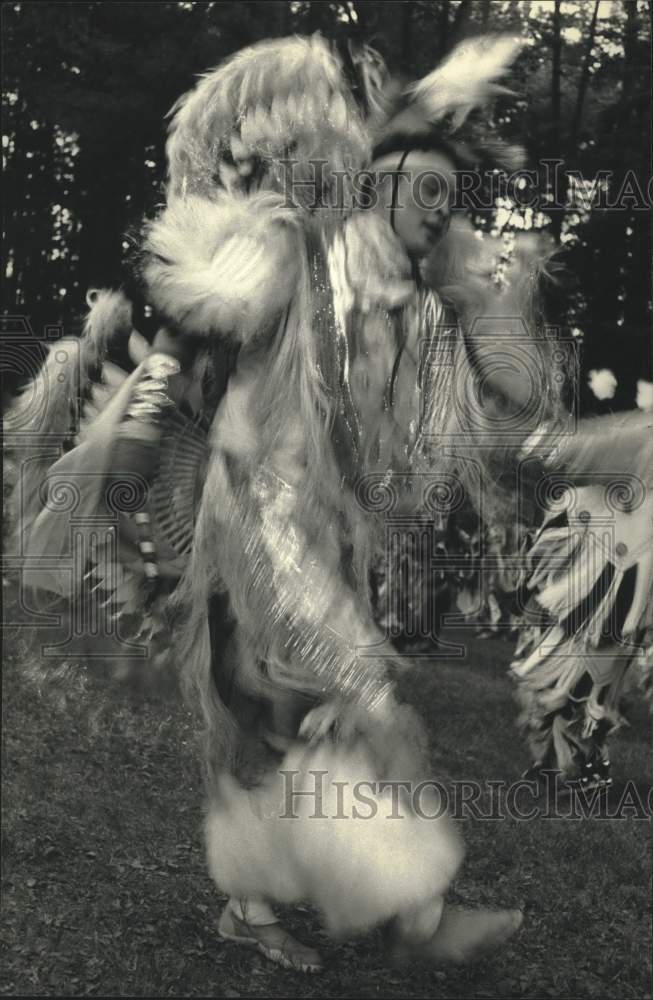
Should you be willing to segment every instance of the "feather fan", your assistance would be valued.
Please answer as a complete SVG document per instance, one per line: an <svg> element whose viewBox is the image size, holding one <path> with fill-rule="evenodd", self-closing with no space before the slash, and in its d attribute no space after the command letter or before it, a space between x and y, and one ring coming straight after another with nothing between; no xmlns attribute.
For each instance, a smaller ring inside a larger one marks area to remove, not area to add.
<svg viewBox="0 0 653 1000"><path fill-rule="evenodd" d="M485 105L499 95L513 95L513 91L495 82L507 71L524 44L523 40L512 35L497 35L472 38L458 45L447 59L433 71L420 80L410 85L406 92L418 106L426 119L432 123L439 122L449 114L453 115L452 130L456 130L465 120L473 109Z"/></svg>

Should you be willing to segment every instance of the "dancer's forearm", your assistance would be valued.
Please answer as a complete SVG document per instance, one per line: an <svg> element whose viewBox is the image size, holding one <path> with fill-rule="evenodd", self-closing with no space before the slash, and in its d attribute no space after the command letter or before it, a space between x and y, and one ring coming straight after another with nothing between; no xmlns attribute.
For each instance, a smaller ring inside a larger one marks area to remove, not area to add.
<svg viewBox="0 0 653 1000"><path fill-rule="evenodd" d="M542 397L542 388L547 382L549 373L544 371L544 360L536 344L521 340L508 333L503 337L498 327L495 335L488 336L478 335L467 338L472 363L477 378L484 388L488 388L498 396L504 408L517 412L525 410Z"/></svg>

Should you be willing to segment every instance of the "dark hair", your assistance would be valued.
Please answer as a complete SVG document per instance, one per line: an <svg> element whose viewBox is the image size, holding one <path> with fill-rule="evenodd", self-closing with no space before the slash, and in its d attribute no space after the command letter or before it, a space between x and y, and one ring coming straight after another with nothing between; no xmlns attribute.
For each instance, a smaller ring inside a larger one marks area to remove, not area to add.
<svg viewBox="0 0 653 1000"><path fill-rule="evenodd" d="M418 131L401 131L393 132L383 137L374 147L372 156L374 160L393 153L407 153L411 151L438 152L447 156L453 163L456 169L470 169L475 163L475 159L469 149L460 144L455 144L435 131L425 129Z"/></svg>

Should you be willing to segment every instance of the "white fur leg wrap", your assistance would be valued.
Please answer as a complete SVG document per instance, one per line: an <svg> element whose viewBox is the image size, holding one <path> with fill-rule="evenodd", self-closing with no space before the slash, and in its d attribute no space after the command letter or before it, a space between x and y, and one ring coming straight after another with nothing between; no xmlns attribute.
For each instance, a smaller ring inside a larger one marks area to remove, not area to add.
<svg viewBox="0 0 653 1000"><path fill-rule="evenodd" d="M218 802L207 815L205 830L210 873L222 891L236 896L261 895L279 903L308 902L319 908L331 933L362 931L445 892L463 859L461 838L443 811L437 795L430 799L425 791L419 800L425 818L421 818L411 809L410 796L394 805L392 788L380 789L372 760L362 745L354 749L324 744L306 752L291 750L278 770L265 784L247 791L228 775L222 778ZM404 818L392 819L393 810Z"/></svg>

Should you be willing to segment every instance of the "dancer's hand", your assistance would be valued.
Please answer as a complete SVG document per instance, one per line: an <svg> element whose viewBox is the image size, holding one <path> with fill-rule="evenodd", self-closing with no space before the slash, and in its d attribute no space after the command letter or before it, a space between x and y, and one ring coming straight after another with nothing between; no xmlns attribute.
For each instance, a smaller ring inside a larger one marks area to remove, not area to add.
<svg viewBox="0 0 653 1000"><path fill-rule="evenodd" d="M338 701L330 701L317 706L307 713L299 728L299 736L305 739L310 743L315 743L327 737L331 731L335 729L343 708L342 704Z"/></svg>
<svg viewBox="0 0 653 1000"><path fill-rule="evenodd" d="M393 721L399 708L390 689L372 710L367 710L358 705L348 703L340 699L335 699L317 706L306 714L299 729L299 735L311 743L316 743L331 735L346 743L355 737L372 729L383 732L388 737L392 731Z"/></svg>
<svg viewBox="0 0 653 1000"><path fill-rule="evenodd" d="M391 725L396 717L399 708L399 704L396 699L393 686L389 684L383 696L373 708L370 713L375 722L384 725Z"/></svg>

